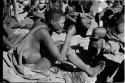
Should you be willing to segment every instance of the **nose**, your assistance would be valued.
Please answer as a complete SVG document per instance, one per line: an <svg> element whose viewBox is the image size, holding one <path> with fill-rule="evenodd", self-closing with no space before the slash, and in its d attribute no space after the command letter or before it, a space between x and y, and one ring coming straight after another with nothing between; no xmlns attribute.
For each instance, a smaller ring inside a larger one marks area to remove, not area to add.
<svg viewBox="0 0 125 83"><path fill-rule="evenodd" d="M62 26L63 29L64 25L64 23Z"/></svg>
<svg viewBox="0 0 125 83"><path fill-rule="evenodd" d="M64 28L64 24L65 23L61 24L61 28Z"/></svg>

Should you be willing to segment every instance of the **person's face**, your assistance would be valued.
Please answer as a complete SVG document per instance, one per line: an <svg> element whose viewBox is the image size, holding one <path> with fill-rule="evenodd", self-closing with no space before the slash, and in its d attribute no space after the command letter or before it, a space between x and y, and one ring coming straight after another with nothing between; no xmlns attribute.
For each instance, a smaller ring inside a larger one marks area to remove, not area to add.
<svg viewBox="0 0 125 83"><path fill-rule="evenodd" d="M89 28L91 24L91 20L87 18L82 18L81 21L83 27L87 29Z"/></svg>
<svg viewBox="0 0 125 83"><path fill-rule="evenodd" d="M58 1L57 1L54 3L53 4L54 9L59 9L60 7L60 5Z"/></svg>
<svg viewBox="0 0 125 83"><path fill-rule="evenodd" d="M62 16L61 17L58 21L54 23L54 29L57 31L62 31L64 27L65 18L66 17Z"/></svg>

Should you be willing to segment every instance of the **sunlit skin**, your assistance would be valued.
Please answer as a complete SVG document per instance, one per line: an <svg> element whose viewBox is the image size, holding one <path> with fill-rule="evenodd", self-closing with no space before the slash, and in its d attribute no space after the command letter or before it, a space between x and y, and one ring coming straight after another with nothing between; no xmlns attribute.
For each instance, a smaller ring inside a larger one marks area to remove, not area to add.
<svg viewBox="0 0 125 83"><path fill-rule="evenodd" d="M42 23L40 22L39 22L40 24L41 23L41 26L41 28L40 28L33 33L32 35L33 35L31 40L31 44L30 48L24 50L27 50L23 52L25 53L24 54L23 56L26 56L27 63L36 63L42 58L40 57L44 54L40 54L40 43L41 41L43 45L44 43L44 47L45 45L47 49L48 47L48 50L52 56L54 56L58 60L62 62L65 61L65 57L67 53L66 53L68 49L70 41L70 40L72 36L75 32L75 28L72 28L68 30L67 35L67 36L64 43L61 52L55 44L51 37L50 32L53 31L57 31L57 32L63 29L64 24L65 20L65 17L63 16L56 22L57 21L52 21L51 24L53 27L54 28L47 28L47 26L43 27L42 26L43 26ZM22 57L21 55L19 59L19 63L21 66L22 62ZM41 61L44 63L41 63L39 66L45 63L44 62L45 61ZM51 62L47 61L48 64L51 64L49 63ZM40 25L39 23L38 25L39 27ZM35 27L37 27L37 26L36 24ZM37 25L38 21L37 23L36 23Z"/></svg>
<svg viewBox="0 0 125 83"><path fill-rule="evenodd" d="M65 18L66 17L62 16L56 21L52 20L50 20L50 22L52 26L53 27L47 26L49 27L45 26L43 28L43 24L42 23L40 24L42 25L38 24L39 25L41 26L40 28L35 30L34 33L30 34L32 35L31 43L29 47L29 48L24 49L23 55L21 55L19 57L19 65L20 65L24 64L22 62L22 56L24 56L26 59L27 63L31 63L34 64L35 62L36 66L36 69L42 68L43 69L50 68L51 66L51 62L46 58L42 58L42 56L49 56L46 54L44 54L50 52L49 53L51 54L48 54L53 56L51 57L55 57L59 62L66 63L66 61L68 57L69 61L84 71L90 76L94 76L96 75L104 69L104 62L102 62L98 65L95 67L91 67L83 62L77 55L67 52L69 51L70 41L72 37L76 32L75 26L68 27L70 28L67 30L67 34L64 42L61 49L59 49L53 40L52 40L50 32L55 31L57 32L63 29L64 24L65 20ZM40 53L40 49L41 49L46 52L44 53ZM17 50L19 54L19 50L17 48ZM42 44L42 48L41 46Z"/></svg>
<svg viewBox="0 0 125 83"><path fill-rule="evenodd" d="M90 52L92 50L92 52L94 48L95 50L96 48L97 54L92 54L94 55L98 55L103 47L103 38L105 37L106 33L106 29L102 27L98 27L94 29L92 35L90 42ZM91 48L92 48L93 49L91 49ZM95 51L95 53L96 53L96 52Z"/></svg>
<svg viewBox="0 0 125 83"><path fill-rule="evenodd" d="M64 27L65 17L64 16L62 17L58 20L59 21L53 24L55 30L58 31L62 31Z"/></svg>
<svg viewBox="0 0 125 83"><path fill-rule="evenodd" d="M83 26L83 28L87 29L88 30L91 24L91 20L89 18L85 17L83 17L82 19L81 17L81 22Z"/></svg>

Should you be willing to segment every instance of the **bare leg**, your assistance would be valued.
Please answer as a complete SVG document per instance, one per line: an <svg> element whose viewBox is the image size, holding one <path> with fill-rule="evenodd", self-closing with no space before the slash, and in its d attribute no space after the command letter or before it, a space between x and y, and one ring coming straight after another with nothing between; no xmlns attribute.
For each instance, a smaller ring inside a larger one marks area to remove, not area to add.
<svg viewBox="0 0 125 83"><path fill-rule="evenodd" d="M83 62L75 53L70 54L72 53L68 54L68 59L75 65L84 71L90 76L95 76L101 72L105 67L104 63L105 64L104 62L103 62L99 64L99 65L95 67L91 67Z"/></svg>

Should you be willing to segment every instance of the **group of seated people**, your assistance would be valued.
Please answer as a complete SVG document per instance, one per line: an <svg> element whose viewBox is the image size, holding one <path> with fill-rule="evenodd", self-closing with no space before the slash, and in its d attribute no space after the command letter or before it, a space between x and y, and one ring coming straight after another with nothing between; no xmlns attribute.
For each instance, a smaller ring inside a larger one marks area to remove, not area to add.
<svg viewBox="0 0 125 83"><path fill-rule="evenodd" d="M81 10L77 10L77 8L83 10L82 7L79 6L77 1L71 2L65 11L65 12L61 10L58 4L61 3L60 0L55 1L55 2L52 0L52 5L56 7L53 7L49 10L45 12L45 19L36 17L38 18L35 21L28 34L27 34L21 38L22 40L17 43L15 39L16 45L14 46L9 46L15 49L16 51L17 63L14 63L18 70L18 72L23 73L21 69L22 64L23 66L29 64L34 64L33 69L36 70L46 70L54 66L58 67L58 65L65 64L67 64L72 67L72 71L77 72L86 72L86 73L89 77L93 77L98 75L101 72L106 71L107 66L110 62L108 63L107 59L114 62L118 65L117 67L123 62L124 48L124 5L119 1L115 1L113 6L112 7L108 8L104 8L106 9L100 13L96 12L96 8L93 7L93 9L88 6L89 12L88 11L85 7L83 12L78 12ZM74 48L71 46L72 38L77 35L78 35L82 38L89 38L90 42L89 42L87 50L80 45L80 42L77 43ZM58 35L65 33L65 37L63 41L62 40L54 41L52 37L53 33L55 33ZM98 83L102 83L106 81L108 74L107 74L105 78L101 79L103 76L100 75L99 79L104 80ZM122 60L116 60L117 55L118 56L122 57ZM100 20L102 20L104 26L100 26ZM79 50L80 53L77 53L72 50ZM118 6L122 8L117 10ZM92 4L92 2L88 4L88 5ZM91 24L93 23L97 24L95 25ZM114 5L115 5L117 6L115 8ZM94 19L94 22L91 21ZM113 70L112 74L115 71ZM62 70L64 66L62 66ZM84 2L85 3L80 3L82 4L86 3ZM57 5L55 4L58 3Z"/></svg>

